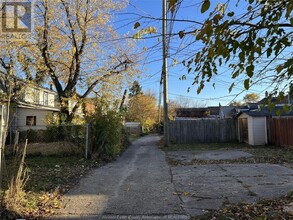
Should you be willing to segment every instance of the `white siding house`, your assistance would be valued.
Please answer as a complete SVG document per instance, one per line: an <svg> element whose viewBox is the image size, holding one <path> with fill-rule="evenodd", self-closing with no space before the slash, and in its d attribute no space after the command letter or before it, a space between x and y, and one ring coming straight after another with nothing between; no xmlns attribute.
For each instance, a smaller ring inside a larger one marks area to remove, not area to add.
<svg viewBox="0 0 293 220"><path fill-rule="evenodd" d="M23 130L34 129L45 129L48 124L48 119L54 120L57 116L60 111L60 104L58 100L58 94L51 89L43 88L35 84L31 83L27 83L23 81L19 80L21 87L20 91L20 95L15 98L11 103L10 110L9 126L13 129ZM76 115L82 118L84 114L82 106L80 106L76 111ZM71 112L77 102L73 100L69 100L69 112ZM0 113L2 110L2 104L3 106L7 105L5 100L0 105Z"/></svg>
<svg viewBox="0 0 293 220"><path fill-rule="evenodd" d="M54 91L38 87L29 87L29 86L25 89L25 93L23 95L21 102L29 103L31 104L43 106L52 107L56 107L57 94Z"/></svg>
<svg viewBox="0 0 293 220"><path fill-rule="evenodd" d="M22 130L33 129L45 129L48 123L47 120L49 117L54 118L56 114L61 111L57 101L57 93L54 91L49 89L43 88L30 84L28 84L23 90L23 92L19 100L18 100L12 105L10 121L11 127L14 129Z"/></svg>
<svg viewBox="0 0 293 220"><path fill-rule="evenodd" d="M262 114L260 113L262 112L254 112L250 111L248 112L244 112L240 113L237 118L238 124L238 139L239 141L243 141L251 145L265 145L268 143L267 136L267 119L266 115Z"/></svg>

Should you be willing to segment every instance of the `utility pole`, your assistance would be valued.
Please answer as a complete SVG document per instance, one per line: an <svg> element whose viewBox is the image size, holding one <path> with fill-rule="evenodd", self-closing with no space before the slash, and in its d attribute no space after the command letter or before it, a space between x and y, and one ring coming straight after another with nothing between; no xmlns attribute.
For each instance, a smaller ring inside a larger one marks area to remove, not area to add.
<svg viewBox="0 0 293 220"><path fill-rule="evenodd" d="M163 32L163 65L162 72L164 85L163 90L164 88L164 146L167 147L168 147L169 143L169 127L168 108L168 74L167 63L168 65L167 58L168 54L167 41L167 36L166 38L167 30L167 0L162 0L163 2L163 20L162 24Z"/></svg>

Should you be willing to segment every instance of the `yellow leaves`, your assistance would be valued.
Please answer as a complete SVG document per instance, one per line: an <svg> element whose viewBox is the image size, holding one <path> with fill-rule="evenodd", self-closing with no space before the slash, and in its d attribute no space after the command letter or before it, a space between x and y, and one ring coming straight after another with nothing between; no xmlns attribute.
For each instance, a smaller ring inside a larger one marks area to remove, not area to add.
<svg viewBox="0 0 293 220"><path fill-rule="evenodd" d="M222 16L224 15L227 7L227 4L219 3L218 3L216 7L216 10L219 11Z"/></svg>
<svg viewBox="0 0 293 220"><path fill-rule="evenodd" d="M126 117L128 121L136 121L141 123L143 127L146 131L150 131L155 125L157 121L158 116L158 112L156 100L154 96L150 94L146 94L144 95L137 95L131 98L128 104L128 111Z"/></svg>
<svg viewBox="0 0 293 220"><path fill-rule="evenodd" d="M181 193L175 192L173 192L173 195L181 196L188 197L194 197L197 195L194 193L192 193L185 191Z"/></svg>
<svg viewBox="0 0 293 220"><path fill-rule="evenodd" d="M77 51L77 48L75 46L72 51L72 54L75 55Z"/></svg>
<svg viewBox="0 0 293 220"><path fill-rule="evenodd" d="M189 196L191 194L188 192L183 192L182 194L185 196Z"/></svg>
<svg viewBox="0 0 293 220"><path fill-rule="evenodd" d="M141 39L144 35L151 34L156 34L157 32L157 31L156 27L152 27L150 26L145 29L144 28L140 30L135 34L133 36L134 39Z"/></svg>
<svg viewBox="0 0 293 220"><path fill-rule="evenodd" d="M177 59L173 59L173 61L172 66L176 66L178 64L178 60Z"/></svg>

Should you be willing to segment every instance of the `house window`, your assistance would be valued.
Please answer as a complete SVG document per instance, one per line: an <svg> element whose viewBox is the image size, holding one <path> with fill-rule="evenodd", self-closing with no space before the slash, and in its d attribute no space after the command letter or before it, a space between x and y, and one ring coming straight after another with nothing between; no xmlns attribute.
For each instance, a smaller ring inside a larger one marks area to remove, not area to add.
<svg viewBox="0 0 293 220"><path fill-rule="evenodd" d="M36 116L27 116L26 119L26 125L29 126L36 126Z"/></svg>
<svg viewBox="0 0 293 220"><path fill-rule="evenodd" d="M39 104L40 100L40 91L38 89L34 89L34 100L35 104Z"/></svg>
<svg viewBox="0 0 293 220"><path fill-rule="evenodd" d="M48 107L48 92L44 92L44 98L43 96L44 101L44 105L47 105Z"/></svg>

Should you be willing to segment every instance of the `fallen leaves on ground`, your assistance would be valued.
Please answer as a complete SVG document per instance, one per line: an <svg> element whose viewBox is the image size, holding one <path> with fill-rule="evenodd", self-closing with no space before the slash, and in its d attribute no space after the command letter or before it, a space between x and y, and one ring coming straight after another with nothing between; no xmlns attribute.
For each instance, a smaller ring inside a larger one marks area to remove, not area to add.
<svg viewBox="0 0 293 220"><path fill-rule="evenodd" d="M289 196L267 200L263 200L257 203L251 204L244 203L240 204L226 204L220 209L215 211L211 211L210 214L197 218L191 218L194 220L201 219L208 220L212 219L216 220L220 219L221 220L282 220L293 219L293 192ZM182 158L167 156L167 161L170 166L184 166L197 165L220 164L255 164L260 163L279 164L292 169L293 167L293 150L289 148L268 147L267 146L254 148L245 146L241 150L255 155L252 157L235 159L231 160L201 160L195 159L187 161ZM205 151L209 148L206 146ZM231 150L231 148L227 148L227 150ZM177 195L182 196L182 193Z"/></svg>
<svg viewBox="0 0 293 220"><path fill-rule="evenodd" d="M215 219L248 220L252 219L257 220L273 220L292 219L293 216L288 213L284 211L284 207L292 202L292 196L288 196L272 200L263 200L257 203L253 204L245 204L247 203L239 204L228 204L224 205L221 209L213 212L209 218L210 219Z"/></svg>
<svg viewBox="0 0 293 220"><path fill-rule="evenodd" d="M1 211L1 219L16 219L17 217L27 219L43 219L48 217L55 213L58 210L62 208L62 202L61 195L57 190L51 193L45 192L39 193L27 192L22 200L16 204L10 202L8 198L5 202L4 206L8 208L9 212L6 210Z"/></svg>
<svg viewBox="0 0 293 220"><path fill-rule="evenodd" d="M18 204L3 204L3 206L0 215L0 219L15 219L18 217L28 219L41 219L46 218L54 214L58 209L62 208L61 196L74 186L80 178L87 174L89 174L92 169L102 166L106 162L99 160L85 160L72 156L64 157L53 156L49 157L29 157L26 159L26 163L29 168L29 179L25 187L25 195L23 201ZM9 166L11 161L7 160Z"/></svg>

